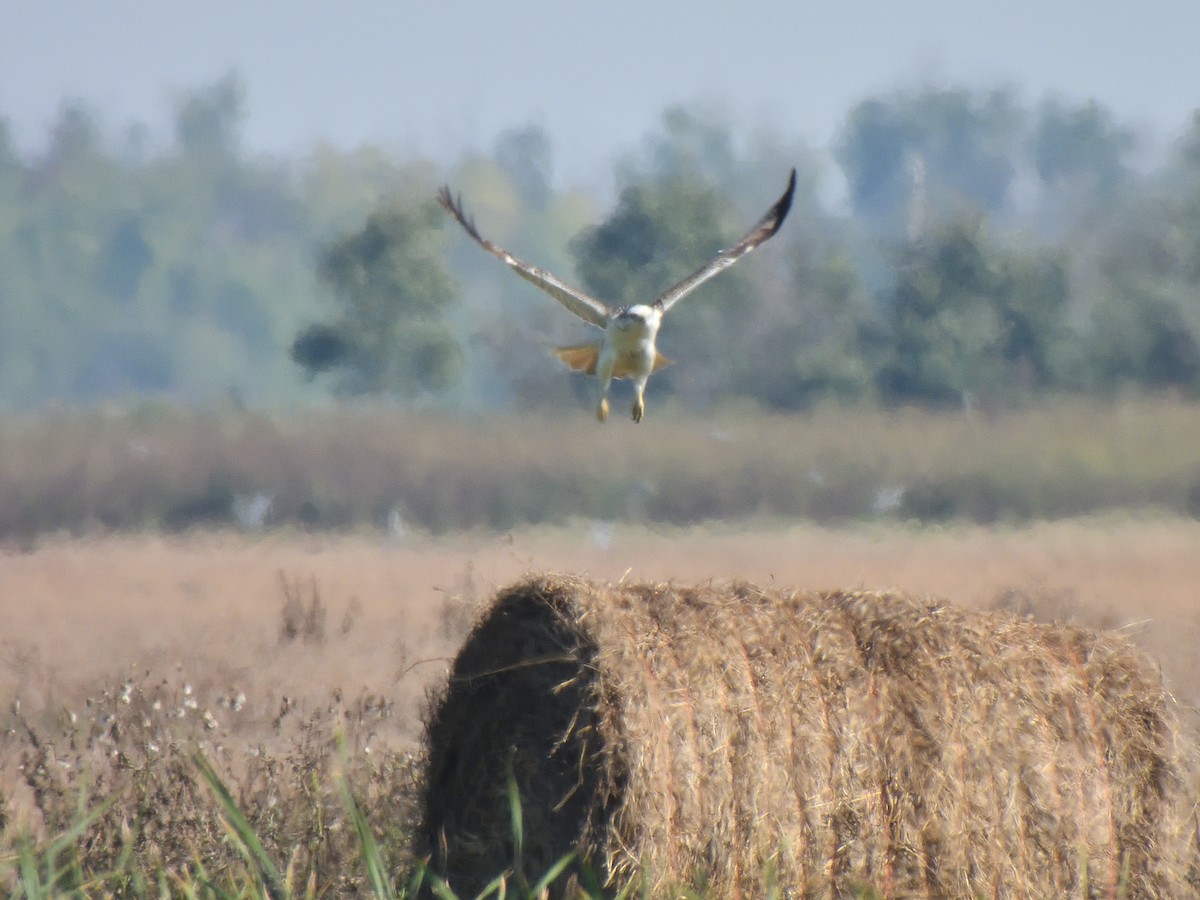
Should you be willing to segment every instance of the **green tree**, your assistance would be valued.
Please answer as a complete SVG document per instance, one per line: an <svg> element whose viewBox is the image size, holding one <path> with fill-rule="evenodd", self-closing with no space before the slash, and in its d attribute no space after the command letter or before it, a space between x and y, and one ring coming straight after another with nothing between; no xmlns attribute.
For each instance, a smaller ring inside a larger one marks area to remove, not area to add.
<svg viewBox="0 0 1200 900"><path fill-rule="evenodd" d="M1132 131L1115 123L1107 110L1094 101L1072 107L1055 100L1049 100L1041 105L1031 142L1033 159L1038 176L1046 184L1069 182L1079 184L1089 192L1108 198L1128 175L1125 159L1135 146L1135 137Z"/></svg>
<svg viewBox="0 0 1200 900"><path fill-rule="evenodd" d="M848 181L851 202L856 213L881 231L899 233L917 217L928 215L937 218L966 211L997 212L1004 208L1018 165L1023 115L1010 91L1000 90L979 94L965 90L927 89L917 93L905 92L867 99L851 109L835 155Z"/></svg>
<svg viewBox="0 0 1200 900"><path fill-rule="evenodd" d="M336 388L347 393L391 392L406 397L445 390L458 380L462 364L461 350L443 316L455 290L437 252L436 236L443 220L439 210L431 203L415 210L389 208L371 214L362 229L335 242L325 253L320 263L320 276L329 289L340 314L332 321L309 326L294 339L291 357L311 375L335 371L341 375Z"/></svg>
<svg viewBox="0 0 1200 900"><path fill-rule="evenodd" d="M118 301L126 301L135 297L142 278L152 266L154 253L144 236L139 216L131 212L117 214L103 242L96 267L96 284Z"/></svg>
<svg viewBox="0 0 1200 900"><path fill-rule="evenodd" d="M884 328L879 340L885 349L876 376L879 394L892 403L921 402L942 405L966 405L981 397L1001 403L1019 399L1033 389L1052 385L1057 375L1056 356L1067 333L1065 320L1068 292L1065 263L1058 255L1039 250L1015 251L997 247L977 220L957 220L926 239L904 246L896 284L885 304Z"/></svg>
<svg viewBox="0 0 1200 900"><path fill-rule="evenodd" d="M1137 145L1134 131L1117 124L1105 108L1094 102L1071 106L1055 99L1041 104L1029 143L1033 166L1040 186L1040 206L1035 212L1037 229L1052 236L1068 234L1081 227L1092 229L1099 218L1116 212L1122 189L1131 184L1134 176L1126 160Z"/></svg>
<svg viewBox="0 0 1200 900"><path fill-rule="evenodd" d="M551 178L553 157L551 141L543 129L535 125L530 125L523 128L507 130L497 139L494 151L495 163L507 174L524 206L531 211L545 210L552 198Z"/></svg>
<svg viewBox="0 0 1200 900"><path fill-rule="evenodd" d="M1106 393L1131 386L1147 390L1174 389L1193 395L1200 387L1200 320L1194 302L1163 292L1163 286L1144 281L1136 286L1125 280L1124 286L1103 299L1095 311L1092 331L1087 348L1090 380L1086 386Z"/></svg>
<svg viewBox="0 0 1200 900"><path fill-rule="evenodd" d="M808 408L821 402L852 403L874 398L874 358L880 352L875 340L880 327L874 305L867 295L862 280L834 223L811 223L824 225L822 233L809 228L793 241L793 276L782 302L761 322L753 343L752 363L746 370L740 392L753 396L769 408L792 410Z"/></svg>
<svg viewBox="0 0 1200 900"><path fill-rule="evenodd" d="M654 173L659 178L701 177L710 182L731 189L736 186L747 165L747 161L739 158L734 145L732 124L713 114L703 114L680 105L667 107L662 116L662 131L647 140L644 161L641 168ZM636 168L627 166L625 177L635 176Z"/></svg>
<svg viewBox="0 0 1200 900"><path fill-rule="evenodd" d="M175 129L176 139L185 155L199 157L232 159L236 156L241 134L241 122L244 117L244 85L239 75L231 72L207 87L184 93L176 102Z"/></svg>
<svg viewBox="0 0 1200 900"><path fill-rule="evenodd" d="M1129 182L1138 190L1126 192L1088 236L1095 247L1089 272L1090 327L1083 353L1083 387L1106 392L1132 387L1153 390L1170 389L1194 395L1200 391L1200 112L1193 119L1164 168L1153 176Z"/></svg>

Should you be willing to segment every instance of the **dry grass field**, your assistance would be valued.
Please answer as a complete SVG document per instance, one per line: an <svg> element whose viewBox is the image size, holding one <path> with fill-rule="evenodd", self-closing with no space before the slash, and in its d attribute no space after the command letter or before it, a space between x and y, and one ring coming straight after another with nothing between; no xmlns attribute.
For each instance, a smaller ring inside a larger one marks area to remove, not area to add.
<svg viewBox="0 0 1200 900"><path fill-rule="evenodd" d="M1121 516L1041 523L1004 530L965 526L942 529L870 524L841 529L779 524L662 530L580 521L565 526L438 537L416 534L400 539L370 533L341 535L276 532L258 536L220 532L179 536L121 535L84 539L50 538L0 552L0 725L0 797L7 797L7 822L21 824L30 800L28 779L22 779L24 733L67 734L77 723L128 700L129 685L157 685L185 711L206 717L197 725L229 759L264 748L295 754L297 736L279 725L323 712L356 719L354 750L395 752L418 746L425 693L442 680L480 602L529 572L567 572L599 580L700 582L736 578L782 588L896 589L977 609L1005 608L1037 618L1121 629L1160 664L1185 726L1195 729L1200 698L1200 588L1200 521Z"/></svg>
<svg viewBox="0 0 1200 900"><path fill-rule="evenodd" d="M583 522L573 526L443 538L275 534L256 538L227 533L40 541L32 550L0 554L0 698L65 702L143 668L173 668L197 683L319 704L331 689L377 691L401 704L396 733L404 739L416 735L418 701L427 685L443 673L470 617L465 608L529 571L560 571L606 580L634 579L691 582L737 578L785 587L899 589L973 608L1006 606L1042 619L1068 619L1092 626L1125 628L1140 646L1161 662L1168 683L1182 704L1200 700L1200 521L1116 517L1030 525L1007 530L979 528L921 529L879 525L836 530L802 526L654 531ZM325 611L324 639L286 641L283 631L285 585L310 607L314 588Z"/></svg>

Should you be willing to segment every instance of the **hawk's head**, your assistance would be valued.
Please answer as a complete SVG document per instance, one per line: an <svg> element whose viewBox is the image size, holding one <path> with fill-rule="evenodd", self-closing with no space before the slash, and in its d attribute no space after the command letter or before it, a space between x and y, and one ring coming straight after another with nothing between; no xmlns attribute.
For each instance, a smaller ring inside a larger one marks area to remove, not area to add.
<svg viewBox="0 0 1200 900"><path fill-rule="evenodd" d="M637 331L642 332L653 329L661 319L661 312L653 307L641 304L635 304L620 311L615 318L616 327L623 331Z"/></svg>

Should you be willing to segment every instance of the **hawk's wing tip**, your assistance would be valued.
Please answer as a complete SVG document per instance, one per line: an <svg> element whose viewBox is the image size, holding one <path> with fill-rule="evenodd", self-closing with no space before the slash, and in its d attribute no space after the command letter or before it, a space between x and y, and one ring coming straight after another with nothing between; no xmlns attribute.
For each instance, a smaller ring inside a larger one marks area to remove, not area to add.
<svg viewBox="0 0 1200 900"><path fill-rule="evenodd" d="M775 226L771 233L773 235L783 223L790 211L794 197L797 177L797 169L792 166L788 182L784 193L777 202L773 211L776 217Z"/></svg>

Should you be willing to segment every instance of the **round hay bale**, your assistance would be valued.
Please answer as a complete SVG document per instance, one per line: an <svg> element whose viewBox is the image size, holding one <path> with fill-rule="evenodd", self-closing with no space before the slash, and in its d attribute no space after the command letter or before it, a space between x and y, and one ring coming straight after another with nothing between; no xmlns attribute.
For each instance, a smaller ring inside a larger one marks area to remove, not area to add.
<svg viewBox="0 0 1200 900"><path fill-rule="evenodd" d="M514 862L509 784L517 785L524 813L520 867L533 878L574 848L599 882L612 889L639 878L653 896L678 885L705 886L712 896L761 896L770 882L796 896L841 896L867 885L886 897L1193 897L1185 869L1191 818L1174 717L1157 668L1118 635L957 609L895 593L778 591L748 585L599 584L548 574L502 590L467 639L427 723L428 766L420 836L434 868L461 894L471 895Z"/></svg>

